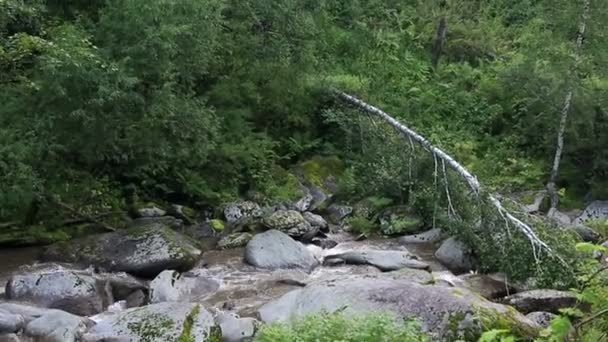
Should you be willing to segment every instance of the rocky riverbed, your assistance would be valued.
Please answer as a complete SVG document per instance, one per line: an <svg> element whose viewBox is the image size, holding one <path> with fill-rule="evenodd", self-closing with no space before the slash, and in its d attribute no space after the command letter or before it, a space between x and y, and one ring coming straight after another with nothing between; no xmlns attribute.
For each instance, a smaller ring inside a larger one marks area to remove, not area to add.
<svg viewBox="0 0 608 342"><path fill-rule="evenodd" d="M260 323L287 322L292 318L323 311L351 313L372 312L387 312L402 318L418 318L424 329L439 340L458 338L471 339L489 325L502 326L526 335L533 335L561 308L573 305L577 297L567 292L539 289L531 290L510 283L500 274L483 275L473 273L476 261L466 246L434 229L389 238L379 237L366 239L351 233L343 220L350 212L344 207L326 211L324 217L308 211L310 203L295 209L263 209L253 203L241 202L225 209L226 230L213 230L213 222L206 222L185 227L178 225L174 216L146 217L135 220L130 229L91 236L46 247L2 251L0 275L4 290L0 305L0 341L209 341L219 337L224 341L244 341L252 339Z"/></svg>

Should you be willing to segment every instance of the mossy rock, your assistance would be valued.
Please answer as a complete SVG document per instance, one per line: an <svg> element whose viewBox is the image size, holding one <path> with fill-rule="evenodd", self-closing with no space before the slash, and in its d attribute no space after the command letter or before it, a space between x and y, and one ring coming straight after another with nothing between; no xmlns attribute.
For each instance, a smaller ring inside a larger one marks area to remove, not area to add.
<svg viewBox="0 0 608 342"><path fill-rule="evenodd" d="M381 233L385 235L396 235L413 234L421 232L425 225L423 219L410 208L406 206L395 206L385 209L379 216Z"/></svg>
<svg viewBox="0 0 608 342"><path fill-rule="evenodd" d="M337 180L343 173L345 169L344 163L338 158L334 156L327 157L323 156L315 156L310 159L300 163L297 168L305 182L318 187L328 192L333 193L337 192Z"/></svg>
<svg viewBox="0 0 608 342"><path fill-rule="evenodd" d="M209 221L212 228L215 232L220 232L224 231L225 227L225 224L223 220L217 219L213 219Z"/></svg>

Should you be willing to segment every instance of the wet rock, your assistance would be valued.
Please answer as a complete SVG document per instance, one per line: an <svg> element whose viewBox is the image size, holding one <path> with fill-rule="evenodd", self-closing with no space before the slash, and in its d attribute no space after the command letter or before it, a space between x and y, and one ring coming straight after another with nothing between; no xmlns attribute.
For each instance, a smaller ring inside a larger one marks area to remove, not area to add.
<svg viewBox="0 0 608 342"><path fill-rule="evenodd" d="M180 341L205 342L218 337L212 315L198 304L190 303L174 303L164 302L131 309L106 317L89 330L85 337L88 342L115 341L148 342ZM187 319L189 323L185 324Z"/></svg>
<svg viewBox="0 0 608 342"><path fill-rule="evenodd" d="M253 238L253 234L245 232L243 233L236 233L230 234L224 237L217 242L217 247L221 249L227 249L243 247Z"/></svg>
<svg viewBox="0 0 608 342"><path fill-rule="evenodd" d="M421 233L410 235L402 236L397 239L401 243L432 243L436 242L440 240L442 236L442 232L440 228L434 228Z"/></svg>
<svg viewBox="0 0 608 342"><path fill-rule="evenodd" d="M608 219L608 201L603 201L597 200L599 201L594 201L588 205L585 209L573 222L575 224L584 224L590 221L600 219Z"/></svg>
<svg viewBox="0 0 608 342"><path fill-rule="evenodd" d="M22 272L12 275L6 287L6 297L10 300L28 302L41 307L61 309L74 314L83 316L92 315L104 310L104 289L94 277L68 269L56 264L47 264L35 267L25 268Z"/></svg>
<svg viewBox="0 0 608 342"><path fill-rule="evenodd" d="M237 315L229 313L219 313L216 317L216 321L219 325L222 333L222 340L225 342L242 342L251 339L255 333L257 321L253 318L241 318Z"/></svg>
<svg viewBox="0 0 608 342"><path fill-rule="evenodd" d="M141 290L137 290L125 298L125 303L127 308L139 307L147 304L147 297L148 297L145 292Z"/></svg>
<svg viewBox="0 0 608 342"><path fill-rule="evenodd" d="M143 227L137 227L121 231L90 236L53 245L45 249L43 259L49 261L61 261L82 264L86 266L93 265L109 271L122 271L145 277L152 277L166 269L175 269L182 270L189 269L197 260L201 252L191 240L161 224L156 223Z"/></svg>
<svg viewBox="0 0 608 342"><path fill-rule="evenodd" d="M338 244L336 241L329 239L313 238L312 243L313 244L322 248L323 249L329 249L334 248Z"/></svg>
<svg viewBox="0 0 608 342"><path fill-rule="evenodd" d="M224 228L222 220L210 220L212 221L207 221L192 225L184 228L183 233L188 236L196 240L199 240L208 238L212 238L218 236L223 229ZM219 225L221 222L221 230L214 229L214 225Z"/></svg>
<svg viewBox="0 0 608 342"><path fill-rule="evenodd" d="M319 227L314 227L306 221L300 213L294 210L279 210L264 218L263 222L266 227L283 232L294 238L303 240L304 241L310 241L319 231Z"/></svg>
<svg viewBox="0 0 608 342"><path fill-rule="evenodd" d="M25 321L22 315L18 314L14 314L0 309L0 334L12 333L17 332L21 330L25 324Z"/></svg>
<svg viewBox="0 0 608 342"><path fill-rule="evenodd" d="M513 294L517 291L505 279L504 275L496 274L489 275L485 274L466 274L458 277L460 281L457 286L466 288L490 300L501 298L510 294Z"/></svg>
<svg viewBox="0 0 608 342"><path fill-rule="evenodd" d="M247 245L245 252L245 258L246 262L256 267L272 269L297 268L301 268L307 270L312 270L318 263L309 250L302 244L294 240L286 234L276 230L269 230L269 231L256 235Z"/></svg>
<svg viewBox="0 0 608 342"><path fill-rule="evenodd" d="M544 311L559 314L559 309L572 307L579 303L575 294L570 292L546 289L537 289L518 293L504 298L503 303L513 306L519 311L525 314L536 311Z"/></svg>
<svg viewBox="0 0 608 342"><path fill-rule="evenodd" d="M150 303L169 302L197 302L214 293L220 287L218 282L210 278L201 270L196 270L180 274L179 272L167 270L160 273L150 284Z"/></svg>
<svg viewBox="0 0 608 342"><path fill-rule="evenodd" d="M392 271L404 268L424 269L428 269L430 265L415 259L415 257L407 251L366 250L361 250L359 251L352 251L331 255L325 257L325 262L332 262L337 260L348 264L367 265L374 266L383 271Z"/></svg>
<svg viewBox="0 0 608 342"><path fill-rule="evenodd" d="M557 317L558 316L554 314L549 312L536 311L528 314L525 316L540 326L544 328L548 327L550 325L551 321Z"/></svg>
<svg viewBox="0 0 608 342"><path fill-rule="evenodd" d="M473 269L474 263L471 253L471 249L469 248L463 243L453 237L444 241L436 252L435 256L439 262L448 268L448 269L457 274L467 272Z"/></svg>
<svg viewBox="0 0 608 342"><path fill-rule="evenodd" d="M262 209L257 203L249 201L240 201L238 202L230 203L225 206L224 211L224 215L227 222L232 224L236 222L245 217L254 218L262 217L263 213Z"/></svg>
<svg viewBox="0 0 608 342"><path fill-rule="evenodd" d="M424 227L424 223L421 217L415 214L411 208L407 206L396 206L385 209L379 214L380 225L380 231L385 235L393 235L417 233Z"/></svg>
<svg viewBox="0 0 608 342"><path fill-rule="evenodd" d="M380 312L392 313L399 318L418 318L423 328L434 335L435 340L453 340L457 339L476 340L485 328L499 322L505 327L524 336L531 336L538 332L538 326L521 314L503 305L490 302L465 289L457 289L434 285L422 285L408 280L390 277L394 272L375 275L359 275L347 276L337 279L312 283L301 289L294 290L260 308L259 315L264 322L279 322L313 313L342 311L346 314Z"/></svg>
<svg viewBox="0 0 608 342"><path fill-rule="evenodd" d="M92 276L104 285L105 289L111 288L111 294L113 301L124 300L133 293L139 291L148 292L148 286L147 282L138 279L124 272L119 272L117 273L93 273Z"/></svg>
<svg viewBox="0 0 608 342"><path fill-rule="evenodd" d="M310 212L304 212L302 215L305 220L313 227L317 227L320 231L327 232L328 230L328 224L326 220L321 216Z"/></svg>
<svg viewBox="0 0 608 342"><path fill-rule="evenodd" d="M347 217L352 214L353 210L354 209L350 206L336 204L332 204L327 208L328 218L331 223L335 224L339 224Z"/></svg>

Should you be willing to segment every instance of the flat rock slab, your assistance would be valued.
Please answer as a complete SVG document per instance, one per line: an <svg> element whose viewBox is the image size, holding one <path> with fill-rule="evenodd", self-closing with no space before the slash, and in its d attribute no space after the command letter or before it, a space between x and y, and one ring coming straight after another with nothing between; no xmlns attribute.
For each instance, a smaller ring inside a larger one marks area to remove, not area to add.
<svg viewBox="0 0 608 342"><path fill-rule="evenodd" d="M519 311L526 314L536 311L541 311L550 312L555 314L559 314L559 310L563 308L573 307L579 303L579 302L575 294L570 292L547 289L538 289L518 293L504 298L503 303L513 306Z"/></svg>
<svg viewBox="0 0 608 342"><path fill-rule="evenodd" d="M326 256L324 260L328 262L340 261L348 264L369 265L374 266L383 271L392 271L404 268L423 269L429 269L429 265L414 258L416 257L406 251L374 250L362 250L360 251L350 251Z"/></svg>
<svg viewBox="0 0 608 342"><path fill-rule="evenodd" d="M439 241L441 239L442 233L441 229L435 228L427 231L416 234L403 236L398 238L399 243L430 243Z"/></svg>

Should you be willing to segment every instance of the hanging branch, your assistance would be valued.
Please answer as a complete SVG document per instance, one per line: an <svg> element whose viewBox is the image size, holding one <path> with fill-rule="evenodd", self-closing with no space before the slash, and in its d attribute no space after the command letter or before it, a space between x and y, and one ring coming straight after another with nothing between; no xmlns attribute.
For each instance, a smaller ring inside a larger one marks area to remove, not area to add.
<svg viewBox="0 0 608 342"><path fill-rule="evenodd" d="M550 200L550 209L548 215L552 216L557 207L559 200L556 187L556 183L559 173L559 168L563 152L564 142L564 137L568 116L572 103L574 88L572 80L571 79L561 112L557 138L555 154L549 180L546 187ZM576 40L575 63L571 71L571 78L573 78L577 67L580 62L580 57L586 30L586 25L589 18L590 0L583 0L583 12Z"/></svg>
<svg viewBox="0 0 608 342"><path fill-rule="evenodd" d="M462 177L477 196L481 195L485 196L500 215L504 218L508 225L509 223L515 226L524 234L531 244L535 259L537 256L537 247L546 251L552 253L552 249L544 242L539 238L531 227L514 216L506 210L496 196L488 192L483 191L482 186L474 175L452 157L442 150L432 144L424 137L408 127L402 124L390 115L376 107L366 103L351 95L338 91L337 96L344 101L361 109L366 112L379 116L396 129L404 134L409 138L415 141L435 156L435 158L439 158L453 169Z"/></svg>

